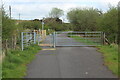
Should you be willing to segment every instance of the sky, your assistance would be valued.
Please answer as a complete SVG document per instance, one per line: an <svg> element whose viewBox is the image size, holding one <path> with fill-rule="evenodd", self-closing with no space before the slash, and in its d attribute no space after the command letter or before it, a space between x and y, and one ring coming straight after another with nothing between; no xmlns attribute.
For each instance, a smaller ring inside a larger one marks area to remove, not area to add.
<svg viewBox="0 0 120 80"><path fill-rule="evenodd" d="M6 11L9 15L9 5L11 6L12 12L12 18L15 19L19 19L19 13L20 15L20 19L25 20L41 19L44 17L44 18L50 16L48 15L52 8L54 8L54 7L62 9L64 12L64 16L61 17L61 19L65 22L67 22L68 21L66 17L67 12L72 8L83 7L81 8L86 7L90 7L97 8L103 11L104 12L105 12L109 9L109 5L116 6L117 6L117 5L119 1L120 0L2 0Z"/></svg>

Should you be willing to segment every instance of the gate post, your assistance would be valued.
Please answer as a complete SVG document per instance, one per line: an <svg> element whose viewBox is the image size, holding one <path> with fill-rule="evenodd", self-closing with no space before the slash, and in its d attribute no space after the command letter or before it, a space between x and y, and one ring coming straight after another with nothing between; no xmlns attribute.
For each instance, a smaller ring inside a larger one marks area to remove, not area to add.
<svg viewBox="0 0 120 80"><path fill-rule="evenodd" d="M21 44L22 52L24 48L23 41L23 31L21 34Z"/></svg>
<svg viewBox="0 0 120 80"><path fill-rule="evenodd" d="M105 33L103 32L101 32L101 44L104 45L105 43Z"/></svg>
<svg viewBox="0 0 120 80"><path fill-rule="evenodd" d="M53 36L53 46L55 49L56 45L56 40L55 42L56 39L55 38L56 36L54 31Z"/></svg>
<svg viewBox="0 0 120 80"><path fill-rule="evenodd" d="M103 32L103 45L105 45L105 32Z"/></svg>
<svg viewBox="0 0 120 80"><path fill-rule="evenodd" d="M34 32L34 44L36 44L36 32Z"/></svg>

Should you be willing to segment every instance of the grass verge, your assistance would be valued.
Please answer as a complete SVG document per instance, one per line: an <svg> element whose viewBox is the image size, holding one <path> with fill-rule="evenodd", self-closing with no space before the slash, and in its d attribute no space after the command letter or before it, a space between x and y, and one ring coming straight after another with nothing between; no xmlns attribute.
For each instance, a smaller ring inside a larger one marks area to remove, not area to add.
<svg viewBox="0 0 120 80"><path fill-rule="evenodd" d="M38 53L38 52L41 48L37 45L32 45L26 48L25 49L24 51L18 50L13 50L15 51L12 50L8 52L6 57L4 59L2 65L2 78L21 78L25 76L26 75L27 65L29 63L35 58L36 53Z"/></svg>
<svg viewBox="0 0 120 80"><path fill-rule="evenodd" d="M116 45L106 45L104 46L103 46L96 47L100 49L98 51L102 53L104 58L104 65L106 65L109 69L110 70L114 73L112 74L114 74L120 77L119 73L120 75L120 72L118 72L119 70L118 69L118 65L120 62L118 58L118 46Z"/></svg>

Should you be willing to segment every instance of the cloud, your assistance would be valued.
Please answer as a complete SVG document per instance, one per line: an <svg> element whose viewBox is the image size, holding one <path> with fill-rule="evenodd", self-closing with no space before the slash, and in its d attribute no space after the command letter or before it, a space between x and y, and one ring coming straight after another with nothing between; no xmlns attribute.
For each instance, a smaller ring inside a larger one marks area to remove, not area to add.
<svg viewBox="0 0 120 80"><path fill-rule="evenodd" d="M12 7L12 17L18 19L18 15L20 12L21 16L21 19L31 19L40 18L48 16L49 11L54 7L60 8L61 9L65 11L65 12L69 11L70 8L83 7L92 7L104 10L104 11L108 9L108 5L109 3L113 5L117 5L118 1L119 0L88 0L90 1L86 0L4 0L5 6L5 7L7 10L8 12L8 6L11 5ZM64 17L65 19L65 16Z"/></svg>
<svg viewBox="0 0 120 80"><path fill-rule="evenodd" d="M114 4L118 3L119 0L88 0L90 1L86 0L4 0L4 2L11 3L24 3L29 2L27 3L35 2L39 3L40 2L45 3L43 2L47 3L54 2L61 3L59 2L66 3L72 2L70 3L79 2L104 2L105 4L105 2Z"/></svg>

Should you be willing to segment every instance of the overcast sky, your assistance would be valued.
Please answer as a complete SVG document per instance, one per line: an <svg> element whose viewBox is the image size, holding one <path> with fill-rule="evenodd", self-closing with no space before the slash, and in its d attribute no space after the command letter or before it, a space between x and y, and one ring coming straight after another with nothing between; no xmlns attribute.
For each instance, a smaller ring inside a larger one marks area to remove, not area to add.
<svg viewBox="0 0 120 80"><path fill-rule="evenodd" d="M120 0L3 0L4 5L7 12L8 12L9 6L10 4L12 8L12 18L17 19L19 18L18 14L20 13L21 15L21 19L26 20L38 19L42 19L43 17L47 17L48 15L48 14L53 7L56 7L61 9L64 10L65 14L69 11L70 8L83 7L90 7L97 8L103 11L107 11L108 9L108 5L110 4L114 6L118 6L117 5L119 1ZM64 16L60 18L63 19L61 20L67 21L65 16Z"/></svg>

